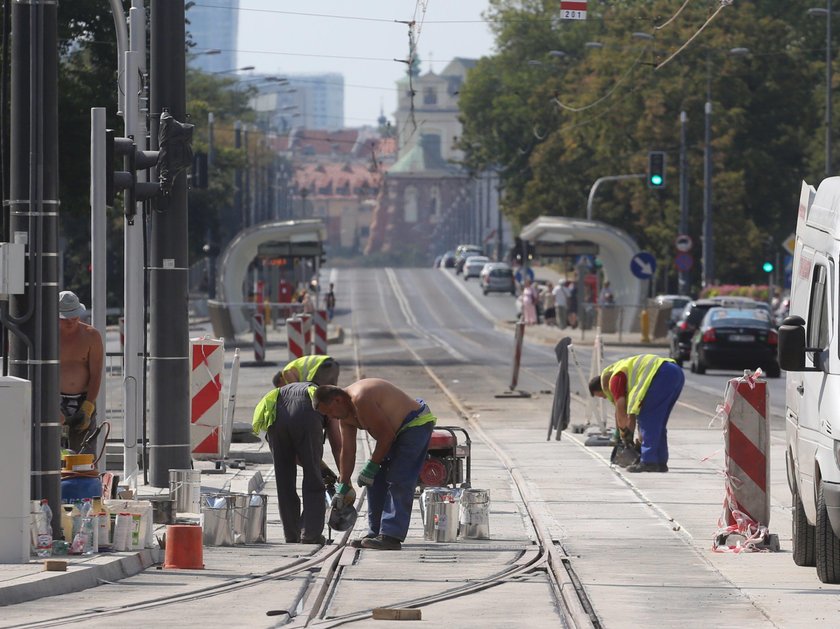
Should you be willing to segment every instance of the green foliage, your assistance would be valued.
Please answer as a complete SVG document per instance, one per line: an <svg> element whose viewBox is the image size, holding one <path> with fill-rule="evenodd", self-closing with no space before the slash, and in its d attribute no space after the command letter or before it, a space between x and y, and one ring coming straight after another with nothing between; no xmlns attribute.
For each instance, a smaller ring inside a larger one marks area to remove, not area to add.
<svg viewBox="0 0 840 629"><path fill-rule="evenodd" d="M673 257L673 239L679 224L679 112L688 112L689 232L698 244L692 253L700 260L703 205L704 104L710 89L712 102L713 196L716 274L720 280L747 283L765 279L757 263L766 235L779 242L794 229L800 179L818 183L823 170L824 21L807 17L801 5L781 1L739 2L725 8L687 48L661 68L655 69L695 33L720 2L690 2L680 16L663 28L654 30L672 16L678 5L665 0L590 1L587 22L558 21L559 3L533 0L491 0L489 12L496 38L496 55L480 59L461 90L462 145L470 169L499 168L505 188L504 212L518 228L541 215L584 217L590 185L601 176L645 172L649 150L667 151L667 186L662 190L649 190L642 180L606 184L599 189L594 205L594 218L621 227L662 261ZM633 32L650 32L654 40L633 37ZM749 55L731 54L733 48L748 48ZM699 283L700 263L693 270L695 284ZM587 47L585 42L601 42L601 47Z"/></svg>

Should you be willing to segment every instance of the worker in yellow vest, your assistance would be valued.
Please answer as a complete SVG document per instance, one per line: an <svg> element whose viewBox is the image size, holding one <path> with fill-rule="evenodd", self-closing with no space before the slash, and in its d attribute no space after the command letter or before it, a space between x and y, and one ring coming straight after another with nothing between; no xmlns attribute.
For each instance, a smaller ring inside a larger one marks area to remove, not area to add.
<svg viewBox="0 0 840 629"><path fill-rule="evenodd" d="M281 387L292 382L312 382L318 385L326 384L337 385L340 369L338 361L327 355L306 355L291 361L275 374L272 381L275 388Z"/></svg>
<svg viewBox="0 0 840 629"><path fill-rule="evenodd" d="M615 421L625 443L632 442L637 423L641 438L641 453L640 460L626 468L628 472L668 472L667 423L671 412L683 388L685 377L682 369L673 360L650 354L641 354L622 359L604 368L601 374L592 378L588 384L591 396L608 399L615 407Z"/></svg>

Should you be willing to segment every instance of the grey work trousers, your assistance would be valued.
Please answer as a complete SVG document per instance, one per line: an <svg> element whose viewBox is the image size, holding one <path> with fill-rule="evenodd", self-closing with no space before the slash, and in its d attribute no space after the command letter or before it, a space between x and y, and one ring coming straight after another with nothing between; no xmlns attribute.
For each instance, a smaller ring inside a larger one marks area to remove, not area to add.
<svg viewBox="0 0 840 629"><path fill-rule="evenodd" d="M326 506L325 489L320 466L323 455L323 421L317 413L291 416L281 403L277 404L275 422L267 429L266 436L273 458L280 516L287 542L297 542L301 539L317 539L324 527ZM301 500L297 493L297 461L303 472L302 492L303 496L303 511L301 514Z"/></svg>

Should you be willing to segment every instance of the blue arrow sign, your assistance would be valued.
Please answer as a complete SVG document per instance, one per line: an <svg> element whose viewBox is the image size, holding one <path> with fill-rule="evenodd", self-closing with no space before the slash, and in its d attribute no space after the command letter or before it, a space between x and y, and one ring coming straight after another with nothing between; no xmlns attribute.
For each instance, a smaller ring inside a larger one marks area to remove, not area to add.
<svg viewBox="0 0 840 629"><path fill-rule="evenodd" d="M640 279L648 279L652 277L656 269L656 260L652 254L646 251L642 251L633 256L630 262L630 269L634 276Z"/></svg>

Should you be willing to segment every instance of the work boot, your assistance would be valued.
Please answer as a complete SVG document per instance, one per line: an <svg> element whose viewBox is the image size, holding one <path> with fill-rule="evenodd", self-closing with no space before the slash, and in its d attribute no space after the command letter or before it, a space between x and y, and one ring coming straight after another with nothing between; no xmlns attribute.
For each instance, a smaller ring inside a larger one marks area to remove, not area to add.
<svg viewBox="0 0 840 629"><path fill-rule="evenodd" d="M354 548L362 548L365 540L373 539L378 536L375 534L369 533L362 537L356 539L350 542L350 546Z"/></svg>
<svg viewBox="0 0 840 629"><path fill-rule="evenodd" d="M362 540L361 544L361 548L383 550L401 550L401 542L399 539L386 535L379 535L379 536Z"/></svg>
<svg viewBox="0 0 840 629"><path fill-rule="evenodd" d="M320 535L314 538L302 538L301 541L302 544L310 544L323 545L326 543L326 539L324 535Z"/></svg>
<svg viewBox="0 0 840 629"><path fill-rule="evenodd" d="M647 472L668 472L667 464L651 463L640 462L629 465L626 469L627 471L632 473Z"/></svg>

